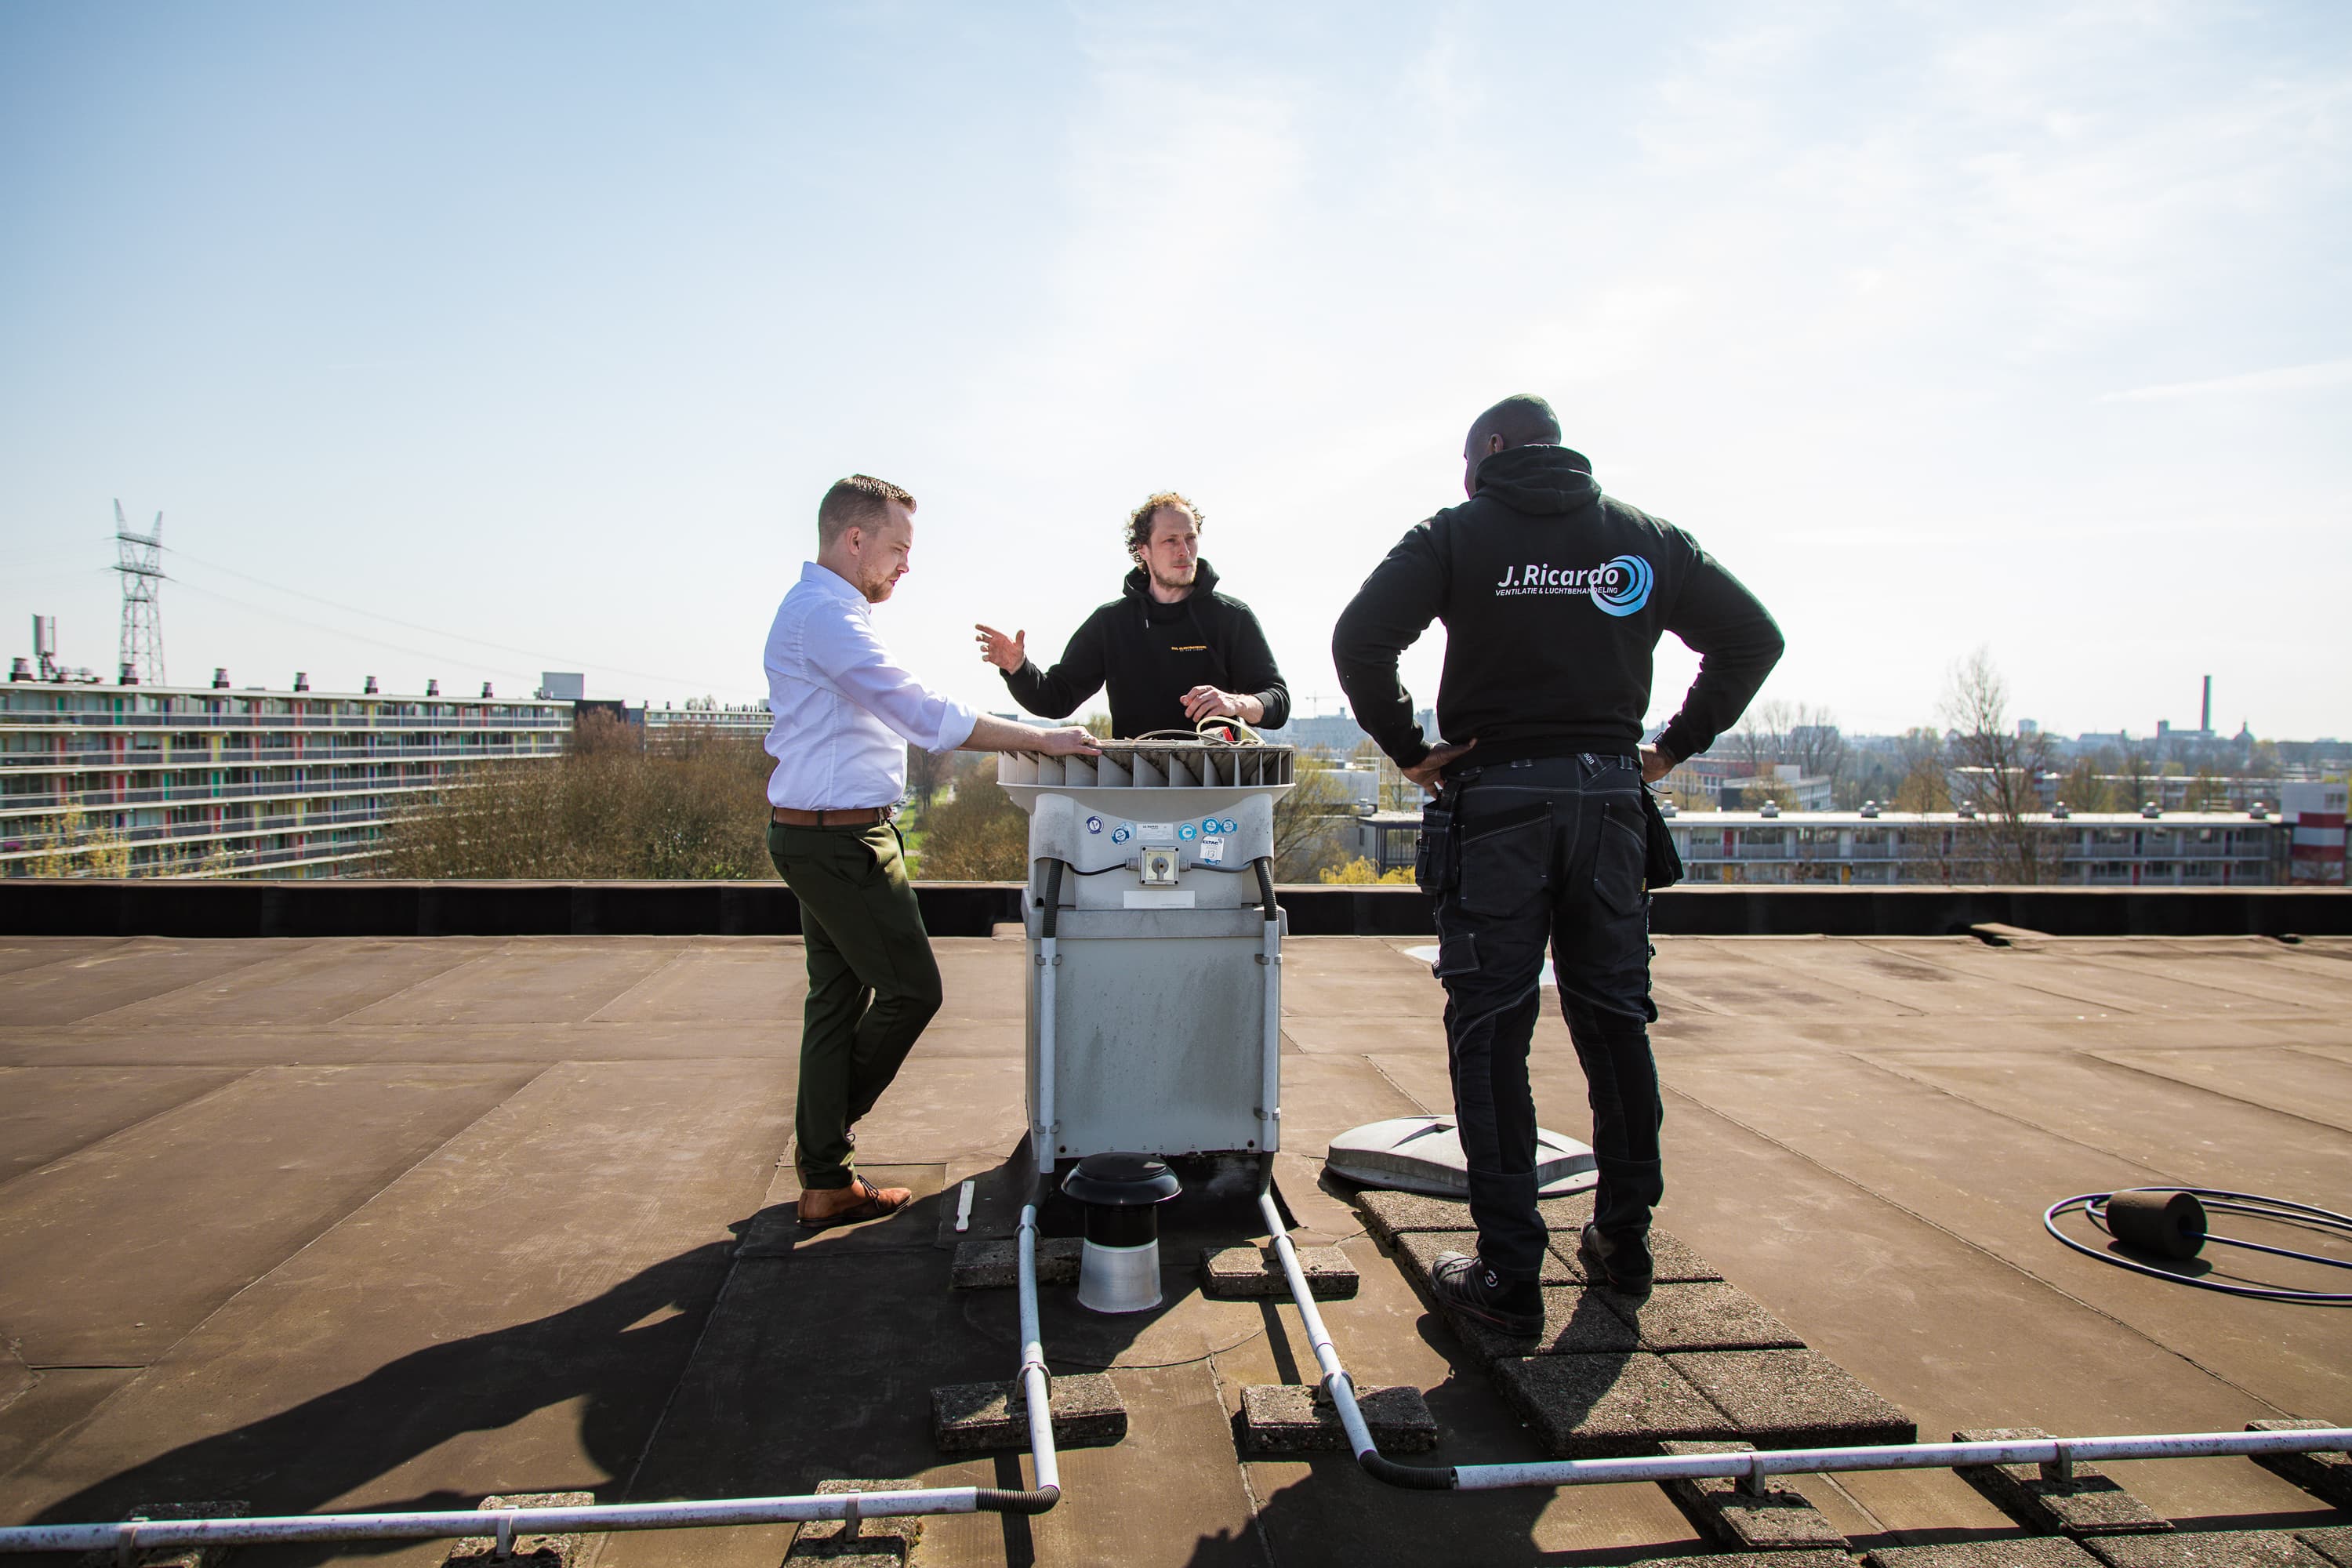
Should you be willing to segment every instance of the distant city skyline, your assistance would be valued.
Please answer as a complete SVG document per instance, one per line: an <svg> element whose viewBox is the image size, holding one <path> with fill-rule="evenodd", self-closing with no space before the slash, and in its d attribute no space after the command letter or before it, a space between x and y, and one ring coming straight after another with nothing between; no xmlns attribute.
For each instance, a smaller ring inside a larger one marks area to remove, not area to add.
<svg viewBox="0 0 2352 1568"><path fill-rule="evenodd" d="M904 662L963 700L1005 706L968 627L1022 627L1048 658L1124 572L1116 527L1145 492L1173 486L1202 501L1204 553L1264 621L1295 694L1338 708L1327 638L1339 605L1405 528L1459 495L1461 430L1504 392L1548 395L1605 488L1686 527L1775 609L1790 646L1765 696L1824 706L1857 734L1934 723L1946 668L1981 644L2009 679L2012 711L2063 735L2193 722L2200 677L2216 677L2214 729L2294 739L2347 734L2341 598L2352 564L2352 344L2337 258L2352 238L2352 11L2315 5L1678 8L1669 13L1496 6L866 8L212 5L176 11L104 4L0 11L0 652L30 654L29 616L56 615L64 661L113 673L113 502L139 526L163 512L162 624L174 682L357 688L530 690L543 668L584 669L591 696L756 700L766 623L809 548L815 499L842 472L880 472L920 497L913 572L878 620ZM1671 638L1661 648L1654 722L1670 714L1696 662ZM1417 703L1435 700L1439 632L1404 661Z"/></svg>

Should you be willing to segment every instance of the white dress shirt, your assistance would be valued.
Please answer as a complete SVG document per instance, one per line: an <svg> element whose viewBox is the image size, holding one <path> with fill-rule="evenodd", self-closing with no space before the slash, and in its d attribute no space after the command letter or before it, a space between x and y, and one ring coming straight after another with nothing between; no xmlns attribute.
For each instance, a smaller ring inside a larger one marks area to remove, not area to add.
<svg viewBox="0 0 2352 1568"><path fill-rule="evenodd" d="M932 692L894 661L872 627L870 604L854 585L827 567L810 562L781 605L766 643L765 662L773 722L764 746L778 760L767 791L772 805L808 810L849 810L896 805L906 793L905 745L910 743L934 752L956 749L971 736L978 710Z"/></svg>

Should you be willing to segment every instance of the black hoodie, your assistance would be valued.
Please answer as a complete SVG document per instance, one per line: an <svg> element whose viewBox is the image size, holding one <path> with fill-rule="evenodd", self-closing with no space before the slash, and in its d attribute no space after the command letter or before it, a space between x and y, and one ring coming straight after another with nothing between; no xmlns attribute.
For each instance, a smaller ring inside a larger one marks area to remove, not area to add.
<svg viewBox="0 0 2352 1568"><path fill-rule="evenodd" d="M1447 742L1478 742L1461 767L1582 752L1631 754L1639 743L1651 694L1654 647L1670 631L1702 656L1699 675L1658 743L1675 760L1701 752L1742 713L1783 651L1783 638L1763 605L1680 529L1602 494L1583 455L1559 446L1527 446L1491 455L1475 471L1475 496L1412 529L1366 580L1334 629L1333 660L1360 724L1402 766L1416 766L1430 750L1397 677L1398 657L1437 618L1448 628L1436 719Z"/></svg>
<svg viewBox="0 0 2352 1568"><path fill-rule="evenodd" d="M1205 560L1199 560L1192 594L1173 605L1153 599L1146 573L1140 565L1126 575L1120 598L1097 607L1071 637L1058 664L1045 671L1028 660L1003 677L1015 700L1028 712L1053 719L1066 718L1108 683L1113 731L1120 738L1133 739L1158 729L1193 730L1181 700L1186 691L1203 684L1257 699L1265 708L1262 727L1279 727L1288 717L1288 694L1258 621L1246 604L1215 591L1217 574Z"/></svg>

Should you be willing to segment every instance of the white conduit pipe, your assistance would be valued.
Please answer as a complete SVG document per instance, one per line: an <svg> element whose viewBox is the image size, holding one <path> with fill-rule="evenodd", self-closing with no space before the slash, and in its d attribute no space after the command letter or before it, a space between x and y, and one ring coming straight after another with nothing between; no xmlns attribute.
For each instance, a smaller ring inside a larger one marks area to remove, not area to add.
<svg viewBox="0 0 2352 1568"><path fill-rule="evenodd" d="M1050 1411L1050 1394L1039 1329L1035 1279L1036 1210L1024 1205L1017 1241L1022 1359L1018 1377L1026 1401L1034 1480L1031 1490L971 1487L538 1509L332 1514L178 1521L143 1521L0 1528L0 1552L116 1551L126 1563L136 1551L190 1546L222 1546L372 1540L419 1540L490 1536L505 1555L516 1533L584 1533L977 1512L1043 1514L1059 1500L1060 1486Z"/></svg>
<svg viewBox="0 0 2352 1568"><path fill-rule="evenodd" d="M1255 862L1265 913L1260 960L1265 970L1264 991L1265 1014L1262 1049L1262 1080L1259 1113L1265 1123L1260 1142L1261 1153L1273 1153L1280 1147L1280 913L1273 891L1270 858L1261 858Z"/></svg>
<svg viewBox="0 0 2352 1568"><path fill-rule="evenodd" d="M1031 1134L1037 1184L1041 1187L1055 1169L1057 1151L1055 1144L1055 1040L1058 904L1064 863L1058 859L1048 859L1040 920L1036 1100Z"/></svg>
<svg viewBox="0 0 2352 1568"><path fill-rule="evenodd" d="M1352 1384L1327 1331L1270 1192L1258 1201L1331 1398L1360 1465L1378 1479L1411 1489L1478 1490L1716 1478L1739 1480L1748 1491L1761 1490L1766 1478L1775 1475L2034 1463L2063 1478L2074 1463L2284 1453L2352 1451L2352 1426L2278 1431L2069 1437L1990 1442L1864 1446L1443 1467L1402 1465L1380 1454L1358 1405Z"/></svg>

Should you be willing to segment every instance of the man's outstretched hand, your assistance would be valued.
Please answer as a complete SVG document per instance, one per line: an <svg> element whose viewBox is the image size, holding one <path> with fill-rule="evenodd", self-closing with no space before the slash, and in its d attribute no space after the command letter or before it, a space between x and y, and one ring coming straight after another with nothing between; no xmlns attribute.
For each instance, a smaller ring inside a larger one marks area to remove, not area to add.
<svg viewBox="0 0 2352 1568"><path fill-rule="evenodd" d="M1007 672L1018 671L1025 661L1025 630L1017 630L1011 637L986 625L976 625L977 641L983 660Z"/></svg>
<svg viewBox="0 0 2352 1568"><path fill-rule="evenodd" d="M1099 742L1090 731L1082 726L1062 726L1042 731L1043 743L1037 748L1046 754L1096 756L1099 754Z"/></svg>
<svg viewBox="0 0 2352 1568"><path fill-rule="evenodd" d="M1421 763L1412 767L1401 769L1404 777L1427 791L1434 793L1438 787L1439 776L1444 768L1476 745L1475 739L1458 744L1444 745L1429 751Z"/></svg>

